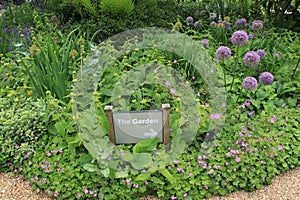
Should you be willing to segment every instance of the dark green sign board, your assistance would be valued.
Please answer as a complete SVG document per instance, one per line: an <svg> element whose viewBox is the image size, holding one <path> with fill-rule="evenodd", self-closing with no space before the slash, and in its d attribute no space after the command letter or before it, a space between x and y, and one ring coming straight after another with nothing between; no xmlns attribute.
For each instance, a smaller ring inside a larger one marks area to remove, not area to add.
<svg viewBox="0 0 300 200"><path fill-rule="evenodd" d="M110 124L110 130L109 137L111 142L115 144L125 144L136 143L142 140L145 140L153 138L158 138L161 143L169 144L170 140L169 135L169 104L162 104L162 110L157 110L135 111L120 111L114 112L112 111L113 107L111 106L107 106L104 108L105 112Z"/></svg>
<svg viewBox="0 0 300 200"><path fill-rule="evenodd" d="M163 115L161 110L147 110L149 111L131 112L113 112L113 122L115 134L115 140L116 144L125 143L136 143L142 140L153 138L159 138L159 142L163 142Z"/></svg>

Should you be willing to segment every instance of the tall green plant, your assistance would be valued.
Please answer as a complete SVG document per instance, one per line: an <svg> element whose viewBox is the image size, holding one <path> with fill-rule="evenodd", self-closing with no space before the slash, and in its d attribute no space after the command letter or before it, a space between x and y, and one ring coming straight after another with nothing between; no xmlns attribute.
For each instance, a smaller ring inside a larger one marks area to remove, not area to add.
<svg viewBox="0 0 300 200"><path fill-rule="evenodd" d="M74 35L75 30L73 30L66 38L61 47L59 43L53 41L53 38L49 37L44 38L44 41L36 41L34 45L31 46L30 51L32 58L25 62L24 65L37 94L41 97L45 97L48 90L57 98L66 102L68 100L66 97L68 94L68 83L72 78L72 74L70 65L72 65L72 58L77 55L80 50L80 46L78 45L78 41L79 34L75 36Z"/></svg>

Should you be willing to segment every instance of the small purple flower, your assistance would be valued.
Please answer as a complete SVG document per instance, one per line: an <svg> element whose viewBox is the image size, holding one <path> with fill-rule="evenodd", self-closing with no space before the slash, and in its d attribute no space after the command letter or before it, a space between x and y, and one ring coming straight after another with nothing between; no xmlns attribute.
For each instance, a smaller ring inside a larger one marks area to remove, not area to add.
<svg viewBox="0 0 300 200"><path fill-rule="evenodd" d="M138 188L139 188L139 185L137 184L133 184L133 187Z"/></svg>
<svg viewBox="0 0 300 200"><path fill-rule="evenodd" d="M230 58L231 56L231 52L230 48L225 46L223 46L219 47L216 51L216 55L217 61L224 60L226 60Z"/></svg>
<svg viewBox="0 0 300 200"><path fill-rule="evenodd" d="M255 52L261 57L259 58L264 58L266 56L266 52L264 50L260 49Z"/></svg>
<svg viewBox="0 0 300 200"><path fill-rule="evenodd" d="M30 161L29 160L28 165L32 165L32 162Z"/></svg>
<svg viewBox="0 0 300 200"><path fill-rule="evenodd" d="M271 85L273 82L274 78L272 74L268 72L264 72L259 76L259 80L261 84L266 85Z"/></svg>
<svg viewBox="0 0 300 200"><path fill-rule="evenodd" d="M198 21L197 20L194 24L194 27L197 28L200 26L200 22Z"/></svg>
<svg viewBox="0 0 300 200"><path fill-rule="evenodd" d="M255 30L261 30L263 27L263 22L260 20L254 20L252 23L252 29Z"/></svg>
<svg viewBox="0 0 300 200"><path fill-rule="evenodd" d="M47 183L46 179L43 179L41 180L42 184L46 184Z"/></svg>
<svg viewBox="0 0 300 200"><path fill-rule="evenodd" d="M231 163L228 162L226 162L225 165L227 166Z"/></svg>
<svg viewBox="0 0 300 200"><path fill-rule="evenodd" d="M59 194L56 190L53 194L54 197L57 197Z"/></svg>
<svg viewBox="0 0 300 200"><path fill-rule="evenodd" d="M264 36L268 35L268 31L263 31L263 35L266 35Z"/></svg>
<svg viewBox="0 0 300 200"><path fill-rule="evenodd" d="M179 164L179 160L175 160L174 163L175 164Z"/></svg>
<svg viewBox="0 0 300 200"><path fill-rule="evenodd" d="M186 198L187 197L187 193L184 193L183 196L183 198Z"/></svg>
<svg viewBox="0 0 300 200"><path fill-rule="evenodd" d="M176 196L172 195L171 198L171 200L176 200L177 199Z"/></svg>
<svg viewBox="0 0 300 200"><path fill-rule="evenodd" d="M245 25L247 22L248 21L244 18L240 19L235 22L235 26Z"/></svg>
<svg viewBox="0 0 300 200"><path fill-rule="evenodd" d="M194 20L193 17L189 16L186 18L186 22L189 23L193 23Z"/></svg>
<svg viewBox="0 0 300 200"><path fill-rule="evenodd" d="M208 39L204 39L201 41L201 45L205 48L209 48L209 40Z"/></svg>
<svg viewBox="0 0 300 200"><path fill-rule="evenodd" d="M170 90L170 94L173 95L176 93L176 89L172 88Z"/></svg>
<svg viewBox="0 0 300 200"><path fill-rule="evenodd" d="M150 183L147 181L145 181L144 184L147 185Z"/></svg>
<svg viewBox="0 0 300 200"><path fill-rule="evenodd" d="M282 150L283 148L282 144L281 146L280 144L278 147L278 150Z"/></svg>
<svg viewBox="0 0 300 200"><path fill-rule="evenodd" d="M199 118L197 118L196 121L198 123L200 123L201 119Z"/></svg>
<svg viewBox="0 0 300 200"><path fill-rule="evenodd" d="M237 163L239 163L241 159L239 157L235 157L237 158L235 159Z"/></svg>
<svg viewBox="0 0 300 200"><path fill-rule="evenodd" d="M87 194L90 192L86 189L84 189L84 193Z"/></svg>
<svg viewBox="0 0 300 200"><path fill-rule="evenodd" d="M155 73L158 73L158 68L156 68L152 71Z"/></svg>
<svg viewBox="0 0 300 200"><path fill-rule="evenodd" d="M166 86L170 86L170 82L168 81L166 81L165 84Z"/></svg>
<svg viewBox="0 0 300 200"><path fill-rule="evenodd" d="M259 54L253 51L249 51L251 52L246 53L243 59L244 60L244 64L247 66L253 66L257 67L260 61L260 56L258 55Z"/></svg>
<svg viewBox="0 0 300 200"><path fill-rule="evenodd" d="M50 157L51 155L51 153L50 152L46 152L46 156Z"/></svg>
<svg viewBox="0 0 300 200"><path fill-rule="evenodd" d="M277 117L276 116L275 114L270 120L271 123L273 124L275 121Z"/></svg>
<svg viewBox="0 0 300 200"><path fill-rule="evenodd" d="M205 185L202 187L207 190L209 187Z"/></svg>
<svg viewBox="0 0 300 200"><path fill-rule="evenodd" d="M207 173L209 174L213 174L214 170L212 169Z"/></svg>
<svg viewBox="0 0 300 200"><path fill-rule="evenodd" d="M244 30L240 30L235 32L232 34L231 40L233 45L238 46L245 46L247 44L248 40L248 35Z"/></svg>
<svg viewBox="0 0 300 200"><path fill-rule="evenodd" d="M257 88L257 80L255 78L251 77L247 77L243 80L242 85L242 87L246 90L253 90Z"/></svg>

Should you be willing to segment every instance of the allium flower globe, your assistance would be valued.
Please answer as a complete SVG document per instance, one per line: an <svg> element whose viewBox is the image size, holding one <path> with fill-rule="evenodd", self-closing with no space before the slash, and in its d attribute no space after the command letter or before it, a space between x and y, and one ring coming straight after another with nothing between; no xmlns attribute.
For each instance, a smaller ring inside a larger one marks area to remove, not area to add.
<svg viewBox="0 0 300 200"><path fill-rule="evenodd" d="M235 26L245 25L247 22L248 21L244 18L240 19L235 22Z"/></svg>
<svg viewBox="0 0 300 200"><path fill-rule="evenodd" d="M260 49L255 52L261 57L259 58L264 58L266 56L266 52L264 50Z"/></svg>
<svg viewBox="0 0 300 200"><path fill-rule="evenodd" d="M189 16L186 18L186 22L189 23L193 23L194 20L193 17Z"/></svg>
<svg viewBox="0 0 300 200"><path fill-rule="evenodd" d="M248 40L248 35L244 30L241 30L234 32L231 38L231 42L232 40L233 45L238 46L245 46L247 44Z"/></svg>
<svg viewBox="0 0 300 200"><path fill-rule="evenodd" d="M217 26L215 25L217 25L215 21L212 21L210 24L210 26L213 28Z"/></svg>
<svg viewBox="0 0 300 200"><path fill-rule="evenodd" d="M260 56L258 55L259 54L253 51L249 51L251 52L246 53L243 59L244 60L244 64L247 66L253 66L257 67L260 61Z"/></svg>
<svg viewBox="0 0 300 200"><path fill-rule="evenodd" d="M267 72L263 72L259 77L259 80L261 84L266 85L271 85L273 83L274 77L271 73Z"/></svg>
<svg viewBox="0 0 300 200"><path fill-rule="evenodd" d="M247 77L243 80L242 85L242 87L246 90L253 90L257 88L257 80L253 77Z"/></svg>
<svg viewBox="0 0 300 200"><path fill-rule="evenodd" d="M252 23L252 29L255 30L261 30L263 27L263 22L260 20L254 20Z"/></svg>
<svg viewBox="0 0 300 200"><path fill-rule="evenodd" d="M200 26L200 22L198 21L197 20L194 24L194 27L197 28Z"/></svg>
<svg viewBox="0 0 300 200"><path fill-rule="evenodd" d="M217 61L224 60L226 60L230 58L231 56L231 52L230 48L225 46L223 46L219 47L216 51L216 55Z"/></svg>
<svg viewBox="0 0 300 200"><path fill-rule="evenodd" d="M208 39L204 39L201 41L201 45L205 48L209 48L209 43Z"/></svg>

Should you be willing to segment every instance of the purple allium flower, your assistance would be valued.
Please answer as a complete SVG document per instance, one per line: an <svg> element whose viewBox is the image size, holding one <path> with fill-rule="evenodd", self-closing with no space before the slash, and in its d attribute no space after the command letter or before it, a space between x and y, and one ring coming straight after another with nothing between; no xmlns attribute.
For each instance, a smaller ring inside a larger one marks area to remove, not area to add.
<svg viewBox="0 0 300 200"><path fill-rule="evenodd" d="M249 40L254 38L254 34L249 34L248 37Z"/></svg>
<svg viewBox="0 0 300 200"><path fill-rule="evenodd" d="M189 16L186 18L186 22L189 23L193 23L194 20L193 17Z"/></svg>
<svg viewBox="0 0 300 200"><path fill-rule="evenodd" d="M252 29L255 30L261 30L263 27L263 22L260 20L254 20L252 23Z"/></svg>
<svg viewBox="0 0 300 200"><path fill-rule="evenodd" d="M248 21L244 18L240 19L235 22L235 26L245 25L247 22Z"/></svg>
<svg viewBox="0 0 300 200"><path fill-rule="evenodd" d="M195 29L196 28L200 26L200 22L198 21L197 20L194 24Z"/></svg>
<svg viewBox="0 0 300 200"><path fill-rule="evenodd" d="M259 77L259 80L261 84L266 85L271 85L274 79L273 75L271 73L267 72L263 72Z"/></svg>
<svg viewBox="0 0 300 200"><path fill-rule="evenodd" d="M257 64L258 66L260 60L260 56L255 52L253 51L249 51L251 52L246 53L243 59L244 60L244 64L247 66L253 66L257 67Z"/></svg>
<svg viewBox="0 0 300 200"><path fill-rule="evenodd" d="M274 57L280 57L281 55L281 53L277 51L277 52L274 53Z"/></svg>
<svg viewBox="0 0 300 200"><path fill-rule="evenodd" d="M247 44L248 40L248 35L244 30L241 30L234 32L231 38L231 40L233 44L233 45L238 46L243 46Z"/></svg>
<svg viewBox="0 0 300 200"><path fill-rule="evenodd" d="M242 87L246 90L252 90L257 88L257 80L253 77L247 77L243 80L242 85Z"/></svg>
<svg viewBox="0 0 300 200"><path fill-rule="evenodd" d="M212 28L216 27L216 22L214 21L213 20L210 24L210 25Z"/></svg>
<svg viewBox="0 0 300 200"><path fill-rule="evenodd" d="M201 41L201 45L205 48L209 48L209 40L208 39L204 39Z"/></svg>
<svg viewBox="0 0 300 200"><path fill-rule="evenodd" d="M231 52L230 48L225 46L223 46L219 47L216 51L216 55L217 61L224 60L226 60L230 58L231 56Z"/></svg>
<svg viewBox="0 0 300 200"><path fill-rule="evenodd" d="M266 56L266 52L264 50L260 49L255 52L261 57L259 58L264 58Z"/></svg>

